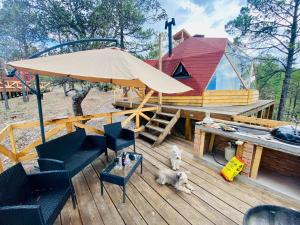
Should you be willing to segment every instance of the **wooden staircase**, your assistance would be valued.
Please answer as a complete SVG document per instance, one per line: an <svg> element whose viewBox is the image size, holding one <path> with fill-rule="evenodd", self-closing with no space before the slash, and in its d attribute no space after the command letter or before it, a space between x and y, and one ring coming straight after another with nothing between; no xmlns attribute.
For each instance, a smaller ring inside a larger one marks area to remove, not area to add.
<svg viewBox="0 0 300 225"><path fill-rule="evenodd" d="M163 141L171 131L171 130L174 126L180 117L180 110L178 110L175 114L167 113L161 111L157 111L145 126L143 131L139 133L142 136L153 142L153 147L158 145L163 142Z"/></svg>

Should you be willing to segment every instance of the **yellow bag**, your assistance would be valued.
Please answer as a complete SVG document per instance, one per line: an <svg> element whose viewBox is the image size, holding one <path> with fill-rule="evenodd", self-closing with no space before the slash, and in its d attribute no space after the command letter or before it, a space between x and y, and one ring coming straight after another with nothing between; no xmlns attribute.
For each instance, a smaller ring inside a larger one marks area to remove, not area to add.
<svg viewBox="0 0 300 225"><path fill-rule="evenodd" d="M238 175L243 169L245 163L240 159L238 157L234 156L223 168L221 171L221 175L228 181L233 181L234 177Z"/></svg>

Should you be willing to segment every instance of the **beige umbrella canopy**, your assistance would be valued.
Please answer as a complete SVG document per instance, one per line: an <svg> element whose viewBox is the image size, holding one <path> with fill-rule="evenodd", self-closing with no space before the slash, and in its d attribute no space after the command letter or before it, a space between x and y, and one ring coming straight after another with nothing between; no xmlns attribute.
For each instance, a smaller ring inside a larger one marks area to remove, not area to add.
<svg viewBox="0 0 300 225"><path fill-rule="evenodd" d="M164 93L179 93L188 91L192 89L176 80L125 51L115 48L107 48L101 49L83 51L72 53L44 57L32 59L11 62L7 63L18 70L43 75L54 77L67 77L94 82L107 82L125 86L140 87L144 87L146 86L156 91Z"/></svg>

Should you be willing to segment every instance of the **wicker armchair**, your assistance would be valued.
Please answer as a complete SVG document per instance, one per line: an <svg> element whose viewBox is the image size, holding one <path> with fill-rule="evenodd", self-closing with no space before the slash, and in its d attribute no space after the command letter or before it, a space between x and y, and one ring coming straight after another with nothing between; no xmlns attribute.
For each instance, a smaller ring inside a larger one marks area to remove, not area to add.
<svg viewBox="0 0 300 225"><path fill-rule="evenodd" d="M101 136L93 135L86 135L85 130L83 129L79 129L76 131L71 133L47 142L36 147L37 152L39 157L38 161L39 165L41 171L58 170L65 170L69 171L71 178L83 169L95 159L103 153L105 153L107 157L107 150L106 146L105 137Z"/></svg>
<svg viewBox="0 0 300 225"><path fill-rule="evenodd" d="M22 165L19 163L0 174L0 224L11 225L46 225L53 224L69 197L72 196L73 206L76 207L76 201L73 187L68 172L62 171L41 172L36 174L26 174Z"/></svg>
<svg viewBox="0 0 300 225"><path fill-rule="evenodd" d="M133 131L126 129L122 128L120 122L104 125L105 134L104 134L106 138L107 147L114 151L117 156L117 152L123 149L132 145L134 146L134 153L135 151L135 136Z"/></svg>

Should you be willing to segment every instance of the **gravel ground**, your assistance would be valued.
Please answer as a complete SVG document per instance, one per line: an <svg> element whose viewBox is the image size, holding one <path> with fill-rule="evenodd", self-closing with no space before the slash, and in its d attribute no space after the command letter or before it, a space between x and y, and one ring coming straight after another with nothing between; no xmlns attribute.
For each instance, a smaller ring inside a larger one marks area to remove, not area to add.
<svg viewBox="0 0 300 225"><path fill-rule="evenodd" d="M0 115L0 131L9 124L27 121L38 121L38 115L37 104L35 96L31 94L29 102L25 103L23 102L22 97L14 98L9 100L9 105L11 109L7 111L4 108L4 101L1 102ZM62 88L56 88L50 92L45 94L42 102L43 106L43 110L44 120L54 119L56 118L73 116L72 105L72 95L75 93L69 93L69 96L64 96ZM101 92L97 89L92 89L84 100L82 104L83 111L85 115L105 112L120 111L112 106L113 100L113 92ZM40 137L40 132L39 127L35 128L14 130L14 134L18 150L22 149L27 145ZM88 121L87 124L94 126L101 129L106 122L105 117ZM113 117L113 122L120 121L126 117L123 116ZM10 149L9 145L10 143L8 139L4 140L0 144L4 145ZM6 166L12 163L8 159L4 159L5 165ZM134 128L134 123L130 122L127 127L130 128ZM46 132L54 127L53 126L49 126L45 127ZM65 132L64 130L55 136L55 137L63 135Z"/></svg>

